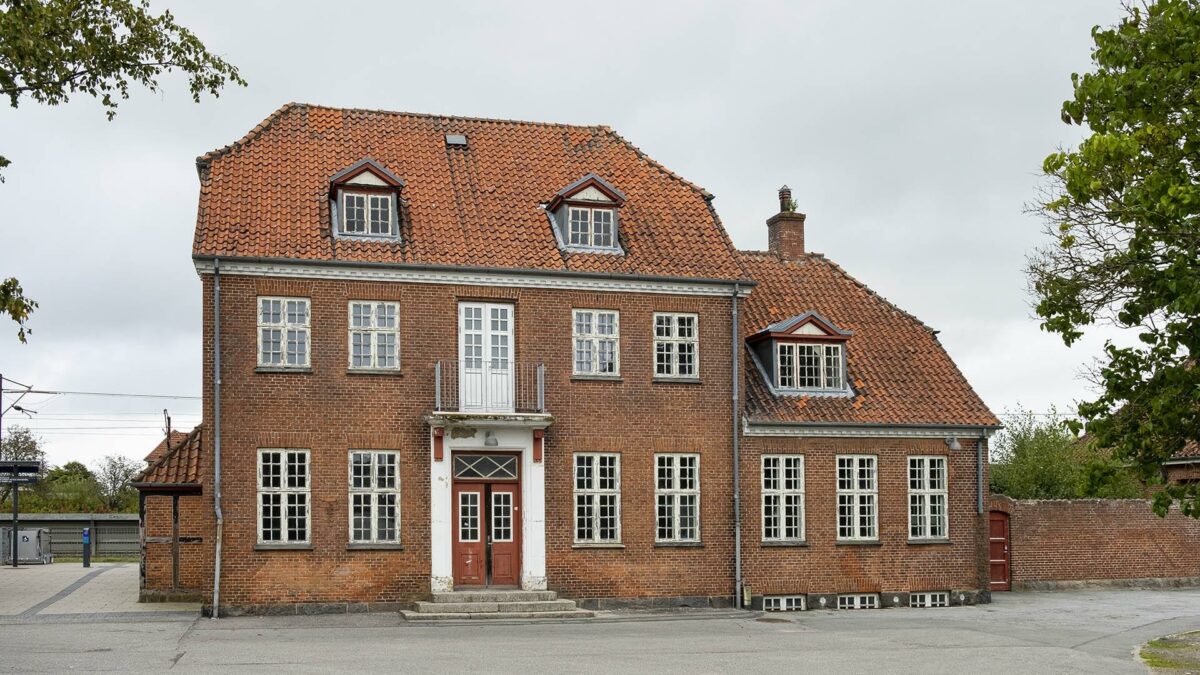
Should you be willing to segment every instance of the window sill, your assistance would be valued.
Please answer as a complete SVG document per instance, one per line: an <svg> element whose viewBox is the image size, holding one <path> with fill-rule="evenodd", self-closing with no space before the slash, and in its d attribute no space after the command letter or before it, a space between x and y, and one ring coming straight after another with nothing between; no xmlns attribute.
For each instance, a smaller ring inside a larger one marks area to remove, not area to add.
<svg viewBox="0 0 1200 675"><path fill-rule="evenodd" d="M688 384L697 385L702 384L702 380L698 378L670 377L659 376L654 376L651 381L655 383L674 384Z"/></svg>
<svg viewBox="0 0 1200 675"><path fill-rule="evenodd" d="M936 538L914 539L911 538L906 542L910 545L949 545L952 543L950 539L946 538Z"/></svg>
<svg viewBox="0 0 1200 675"><path fill-rule="evenodd" d="M346 544L346 550L393 550L402 551L406 549L403 543L379 543L357 542L351 542Z"/></svg>
<svg viewBox="0 0 1200 675"><path fill-rule="evenodd" d="M860 541L846 540L839 540L835 542L835 546L850 546L873 547L882 547L882 542L878 540L864 540Z"/></svg>
<svg viewBox="0 0 1200 675"><path fill-rule="evenodd" d="M617 542L609 543L588 543L576 543L572 545L572 549L607 549L620 550L625 549L625 544Z"/></svg>
<svg viewBox="0 0 1200 675"><path fill-rule="evenodd" d="M308 374L312 373L312 367L290 367L268 366L259 366L255 368L255 373L278 373L301 374Z"/></svg>
<svg viewBox="0 0 1200 675"><path fill-rule="evenodd" d="M375 368L347 368L347 375L359 375L392 376L403 377L401 369Z"/></svg>
<svg viewBox="0 0 1200 675"><path fill-rule="evenodd" d="M570 379L572 381L588 381L611 382L624 382L623 377L619 375L599 375L577 374L573 374Z"/></svg>
<svg viewBox="0 0 1200 675"><path fill-rule="evenodd" d="M656 541L653 546L656 548L703 548L704 546L703 542L698 541L692 542L660 542Z"/></svg>
<svg viewBox="0 0 1200 675"><path fill-rule="evenodd" d="M259 551L290 550L313 550L312 544L300 544L284 543L280 544L270 543L259 543L254 546L254 550Z"/></svg>
<svg viewBox="0 0 1200 675"><path fill-rule="evenodd" d="M787 540L783 541L761 541L760 543L763 548L807 548L809 545L806 540Z"/></svg>

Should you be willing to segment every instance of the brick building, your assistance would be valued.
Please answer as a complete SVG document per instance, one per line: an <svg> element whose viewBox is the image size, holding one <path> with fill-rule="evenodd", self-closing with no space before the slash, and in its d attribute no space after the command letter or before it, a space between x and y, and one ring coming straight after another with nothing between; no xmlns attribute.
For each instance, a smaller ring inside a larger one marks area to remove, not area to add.
<svg viewBox="0 0 1200 675"><path fill-rule="evenodd" d="M745 598L757 607L868 606L912 603L969 602L986 597L985 440L998 424L927 328L804 246L804 221L785 188L769 225L769 252L735 250L706 191L666 169L608 128L418 115L288 104L234 144L198 158L201 190L193 257L204 295L204 423L194 434L204 524L201 592L224 608L302 603L386 607L454 590L487 587L551 590L596 607L625 602L725 604Z"/></svg>

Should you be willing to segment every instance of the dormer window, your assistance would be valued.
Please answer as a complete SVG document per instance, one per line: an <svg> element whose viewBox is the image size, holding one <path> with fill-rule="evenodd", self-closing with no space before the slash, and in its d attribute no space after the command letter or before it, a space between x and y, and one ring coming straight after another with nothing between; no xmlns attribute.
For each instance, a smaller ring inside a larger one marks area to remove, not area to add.
<svg viewBox="0 0 1200 675"><path fill-rule="evenodd" d="M571 252L623 254L619 233L619 211L625 200L625 195L609 183L595 174L588 174L559 191L547 205L547 211L554 235L561 249Z"/></svg>
<svg viewBox="0 0 1200 675"><path fill-rule="evenodd" d="M335 174L330 180L331 215L335 224L334 231L338 237L381 239L399 239L399 216L398 199L404 182L377 162L368 157Z"/></svg>
<svg viewBox="0 0 1200 675"><path fill-rule="evenodd" d="M805 313L773 324L747 339L754 358L775 395L850 395L846 372L846 344L853 333L841 329L815 311Z"/></svg>
<svg viewBox="0 0 1200 675"><path fill-rule="evenodd" d="M842 346L838 344L811 344L776 341L777 352L775 382L779 389L811 389L840 390L844 389Z"/></svg>
<svg viewBox="0 0 1200 675"><path fill-rule="evenodd" d="M343 191L343 222L342 233L381 236L391 235L392 230L392 195L359 193Z"/></svg>
<svg viewBox="0 0 1200 675"><path fill-rule="evenodd" d="M614 218L613 209L601 209L577 207L569 207L570 234L569 243L572 247L608 249L612 249L614 245L613 228Z"/></svg>

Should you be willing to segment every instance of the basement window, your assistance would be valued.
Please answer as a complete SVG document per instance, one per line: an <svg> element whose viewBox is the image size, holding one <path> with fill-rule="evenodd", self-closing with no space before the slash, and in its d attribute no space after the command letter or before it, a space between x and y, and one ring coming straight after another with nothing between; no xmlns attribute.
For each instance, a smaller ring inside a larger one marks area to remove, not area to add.
<svg viewBox="0 0 1200 675"><path fill-rule="evenodd" d="M838 596L837 603L838 610L851 609L877 609L879 606L879 596L876 594L844 594Z"/></svg>
<svg viewBox="0 0 1200 675"><path fill-rule="evenodd" d="M763 599L763 611L770 611L781 612L792 611L804 611L806 608L806 600L805 596L765 596Z"/></svg>
<svg viewBox="0 0 1200 675"><path fill-rule="evenodd" d="M924 592L920 593L912 593L909 597L909 606L915 608L922 608L945 607L949 606L949 597L947 592Z"/></svg>

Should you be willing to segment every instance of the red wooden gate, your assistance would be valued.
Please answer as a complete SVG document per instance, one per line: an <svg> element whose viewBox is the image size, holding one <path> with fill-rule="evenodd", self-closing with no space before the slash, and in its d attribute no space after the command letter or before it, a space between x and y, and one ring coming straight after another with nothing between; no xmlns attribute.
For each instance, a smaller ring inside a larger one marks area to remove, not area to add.
<svg viewBox="0 0 1200 675"><path fill-rule="evenodd" d="M990 589L994 591L1011 591L1011 570L1009 518L1009 514L999 511L991 511L989 519L989 549Z"/></svg>

